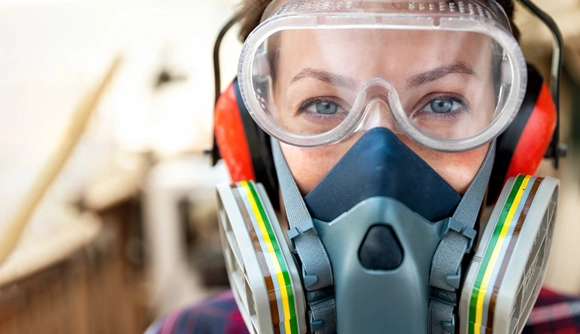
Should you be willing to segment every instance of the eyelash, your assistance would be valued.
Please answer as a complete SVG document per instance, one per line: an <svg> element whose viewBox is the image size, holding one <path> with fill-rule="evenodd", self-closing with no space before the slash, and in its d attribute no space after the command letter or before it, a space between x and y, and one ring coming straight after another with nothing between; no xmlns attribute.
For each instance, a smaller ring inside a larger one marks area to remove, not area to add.
<svg viewBox="0 0 580 334"><path fill-rule="evenodd" d="M307 114L311 116L312 117L324 118L325 117L331 117L335 116L340 113L335 114L331 114L327 115L315 113L307 111L307 108L317 103L324 102L333 103L335 104L342 109L346 111L348 109L343 107L342 107L341 103L337 102L336 99L325 97L319 97L315 98L309 99L300 104L300 107L298 108L298 112L302 114Z"/></svg>
<svg viewBox="0 0 580 334"><path fill-rule="evenodd" d="M416 116L442 119L447 118L458 118L461 114L470 110L469 104L462 98L454 94L436 93L432 94L429 94L421 100L427 100L426 102L418 104L421 106L418 111L410 113L410 117L414 117ZM314 118L321 119L331 117L335 117L340 113L326 115L307 111L308 108L317 103L324 102L334 103L344 110L350 110L347 108L342 107L341 103L337 102L335 98L323 97L315 97L307 100L301 103L298 109L299 113L307 115ZM433 101L438 99L447 99L460 104L461 108L458 110L443 114L432 112L423 112L424 109Z"/></svg>
<svg viewBox="0 0 580 334"><path fill-rule="evenodd" d="M425 115L425 117L450 118L455 118L459 117L462 113L467 112L470 110L469 104L462 98L454 94L435 94L426 97L427 101L419 105L423 106L416 112L411 114L411 118L412 117L420 115ZM460 104L463 107L459 110L448 113L443 114L431 112L422 112L431 102L438 99L447 99Z"/></svg>

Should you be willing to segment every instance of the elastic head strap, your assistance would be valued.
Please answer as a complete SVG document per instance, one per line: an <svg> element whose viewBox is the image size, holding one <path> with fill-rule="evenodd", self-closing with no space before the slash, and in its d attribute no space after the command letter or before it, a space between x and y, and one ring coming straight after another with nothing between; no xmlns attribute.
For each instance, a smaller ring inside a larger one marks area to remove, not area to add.
<svg viewBox="0 0 580 334"><path fill-rule="evenodd" d="M308 298L311 314L311 329L318 334L331 334L336 332L336 307L333 295L327 296L324 289L330 287L334 284L331 264L325 248L317 233L316 229L313 225L312 219L283 155L278 141L272 137L271 143L276 169L290 229L288 233L290 239L302 264L303 283L310 296L325 295L324 302Z"/></svg>
<svg viewBox="0 0 580 334"><path fill-rule="evenodd" d="M454 306L457 301L456 290L460 288L461 276L461 263L475 236L474 226L478 218L479 214L489 181L495 157L495 141L493 141L480 168L459 204L454 214L448 221L450 227L437 248L434 255L431 268L430 285L438 290L438 295L431 299L429 306L429 333L453 333L455 324Z"/></svg>

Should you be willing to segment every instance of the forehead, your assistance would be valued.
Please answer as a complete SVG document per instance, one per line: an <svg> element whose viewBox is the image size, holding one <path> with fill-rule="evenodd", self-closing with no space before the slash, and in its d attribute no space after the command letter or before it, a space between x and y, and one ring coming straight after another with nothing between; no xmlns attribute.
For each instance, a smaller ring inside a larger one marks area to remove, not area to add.
<svg viewBox="0 0 580 334"><path fill-rule="evenodd" d="M458 62L467 65L475 70L486 70L490 67L491 45L489 37L481 34L470 32L386 29L338 29L312 30L291 30L277 33L276 40L277 62L276 66L279 71L293 72L312 67L334 72L339 71L345 74L359 76L365 74L375 76L384 75L386 71L391 74L396 72L407 73L415 71L419 72L439 66Z"/></svg>

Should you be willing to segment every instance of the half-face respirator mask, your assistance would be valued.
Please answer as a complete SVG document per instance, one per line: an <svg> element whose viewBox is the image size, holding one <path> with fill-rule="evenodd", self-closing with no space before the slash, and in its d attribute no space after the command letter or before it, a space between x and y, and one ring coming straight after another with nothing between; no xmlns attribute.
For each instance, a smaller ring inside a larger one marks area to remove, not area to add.
<svg viewBox="0 0 580 334"><path fill-rule="evenodd" d="M262 185L249 180L218 186L220 227L229 277L238 306L251 333L449 333L518 332L523 328L543 280L555 216L559 185L557 180L520 175L507 181L488 220L479 218L496 155L496 139L514 120L525 97L529 70L502 8L493 1L394 2L390 1L285 1L273 1L265 10L261 24L247 37L240 60L237 88L250 116L271 138L271 147L288 227L283 228ZM284 145L339 152L338 162L310 192L301 195L284 156ZM452 188L417 152L458 153L481 150L482 164L463 195Z"/></svg>

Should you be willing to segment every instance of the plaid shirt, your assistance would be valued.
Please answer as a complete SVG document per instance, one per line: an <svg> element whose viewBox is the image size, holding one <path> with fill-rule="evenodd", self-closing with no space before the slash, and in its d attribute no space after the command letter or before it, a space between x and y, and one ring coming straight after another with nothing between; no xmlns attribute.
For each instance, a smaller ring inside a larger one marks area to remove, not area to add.
<svg viewBox="0 0 580 334"><path fill-rule="evenodd" d="M186 333L207 334L250 334L237 307L232 291L228 290L201 303L171 312L163 318L159 319L148 328L145 334L182 334Z"/></svg>
<svg viewBox="0 0 580 334"><path fill-rule="evenodd" d="M147 330L146 334L244 334L249 333L238 309L231 291L226 291L202 303L172 312L163 318L157 321ZM529 334L551 333L556 334L580 334L580 296L575 297L562 295L543 288L522 333Z"/></svg>
<svg viewBox="0 0 580 334"><path fill-rule="evenodd" d="M543 287L528 320L527 325L524 329L523 333L530 334L544 333L567 334L576 334L580 333L580 296L568 296L556 293Z"/></svg>

